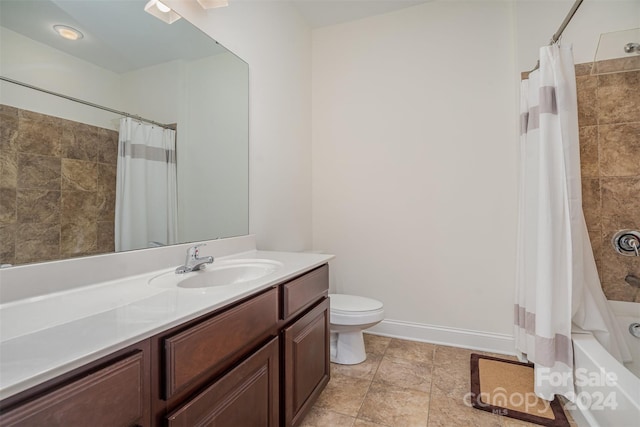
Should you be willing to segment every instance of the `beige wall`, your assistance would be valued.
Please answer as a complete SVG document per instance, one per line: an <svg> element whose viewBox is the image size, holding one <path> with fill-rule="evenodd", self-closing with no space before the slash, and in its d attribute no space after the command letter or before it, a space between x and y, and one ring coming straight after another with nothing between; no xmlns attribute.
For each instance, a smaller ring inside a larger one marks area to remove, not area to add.
<svg viewBox="0 0 640 427"><path fill-rule="evenodd" d="M316 248L337 254L333 267L333 286L337 291L376 298L384 303L386 319L423 325L471 330L510 335L512 330L513 282L515 275L515 250L517 171L516 71L513 54L512 9L508 2L433 2L378 16L315 30L313 36L313 237Z"/></svg>
<svg viewBox="0 0 640 427"><path fill-rule="evenodd" d="M370 296L385 302L387 320L395 321L396 332L420 338L414 331L424 330L427 338L442 330L463 334L469 331L511 336L515 259L517 192L518 96L519 72L533 68L540 47L547 44L570 8L573 1L504 2L434 2L383 15L313 30L313 238L315 247L337 254L332 271L334 288L340 292ZM571 45L582 62L593 57L600 33L640 26L640 4L636 1L585 2L567 29L563 41Z"/></svg>
<svg viewBox="0 0 640 427"><path fill-rule="evenodd" d="M608 299L640 302L640 290L631 286L623 280L629 273L640 278L640 257L626 257L615 252L611 243L614 233L622 229L640 230L640 71L591 76L591 63L576 66L578 94L582 177L583 187L583 208L603 289Z"/></svg>
<svg viewBox="0 0 640 427"><path fill-rule="evenodd" d="M0 264L19 264L110 252L114 251L114 216L118 132L4 105L0 105L0 121L2 128L0 139Z"/></svg>

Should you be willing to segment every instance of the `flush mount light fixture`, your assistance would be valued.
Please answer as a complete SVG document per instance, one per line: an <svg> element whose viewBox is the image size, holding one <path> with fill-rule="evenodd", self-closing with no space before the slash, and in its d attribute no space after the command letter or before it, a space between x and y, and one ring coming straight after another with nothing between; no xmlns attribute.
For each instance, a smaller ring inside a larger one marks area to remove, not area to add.
<svg viewBox="0 0 640 427"><path fill-rule="evenodd" d="M201 7L205 9L209 9L228 6L228 0L197 0Z"/></svg>
<svg viewBox="0 0 640 427"><path fill-rule="evenodd" d="M182 17L178 14L159 0L151 0L145 5L144 9L146 12L163 21L169 24L171 24Z"/></svg>
<svg viewBox="0 0 640 427"><path fill-rule="evenodd" d="M83 38L84 36L80 31L74 28L64 25L54 25L53 28L60 36L68 40L74 40L72 41L78 40Z"/></svg>

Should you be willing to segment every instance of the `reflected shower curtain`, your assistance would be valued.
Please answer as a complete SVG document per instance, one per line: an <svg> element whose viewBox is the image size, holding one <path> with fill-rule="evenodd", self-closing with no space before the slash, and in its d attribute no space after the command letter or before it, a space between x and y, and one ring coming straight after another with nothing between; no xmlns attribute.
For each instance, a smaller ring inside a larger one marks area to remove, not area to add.
<svg viewBox="0 0 640 427"><path fill-rule="evenodd" d="M136 121L131 118L123 118L120 122L116 186L115 233L115 250L121 251L177 243L177 184L175 131Z"/></svg>
<svg viewBox="0 0 640 427"><path fill-rule="evenodd" d="M538 396L551 401L556 393L574 401L573 349L571 340L572 322L583 329L592 331L598 340L617 358L626 358L629 354L601 289L583 214L582 205L575 73L571 49L556 44L540 48L540 68L521 83L520 189L515 316L516 349L522 356L535 364L535 391Z"/></svg>

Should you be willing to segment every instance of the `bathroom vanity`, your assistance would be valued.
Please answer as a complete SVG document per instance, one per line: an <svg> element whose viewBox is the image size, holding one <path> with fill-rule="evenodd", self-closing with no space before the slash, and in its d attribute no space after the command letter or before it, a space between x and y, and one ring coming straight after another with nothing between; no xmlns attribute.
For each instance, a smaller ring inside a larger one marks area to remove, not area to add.
<svg viewBox="0 0 640 427"><path fill-rule="evenodd" d="M152 289L140 299L123 303L118 307L86 318L54 320L51 327L16 336L0 343L3 399L0 403L0 425L129 426L192 426L196 425L243 426L293 426L299 424L329 380L329 338L328 255L257 252L242 257L273 259L285 266L264 278L214 289ZM128 290L143 285L145 292L158 272L128 279ZM63 294L55 304L74 300L74 295ZM11 303L1 306L8 311L3 320L11 319ZM51 354L34 355L33 351L43 351L50 347ZM97 354L115 348L111 353L95 358ZM31 302L35 310L41 301L36 298ZM87 288L84 292L96 292L100 286ZM65 340L74 344L63 351ZM20 350L23 354L25 367L21 367ZM82 349L88 354L77 358ZM43 369L36 368L40 358Z"/></svg>

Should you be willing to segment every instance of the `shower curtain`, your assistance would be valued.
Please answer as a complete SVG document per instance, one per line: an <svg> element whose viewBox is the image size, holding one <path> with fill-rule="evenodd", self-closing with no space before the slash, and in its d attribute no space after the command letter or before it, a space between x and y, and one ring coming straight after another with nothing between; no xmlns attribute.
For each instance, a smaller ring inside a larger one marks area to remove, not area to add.
<svg viewBox="0 0 640 427"><path fill-rule="evenodd" d="M514 312L516 349L522 357L534 363L535 381L535 394L550 401L556 393L575 401L572 343L571 339L572 322L583 329L592 331L598 340L618 359L630 357L623 338L609 309L599 281L582 209L582 204L575 73L571 48L556 44L540 48L540 67L521 83L520 189L517 257L516 299Z"/></svg>
<svg viewBox="0 0 640 427"><path fill-rule="evenodd" d="M128 117L120 119L120 126L117 167L115 221L115 250L120 251L177 243L177 184L175 131L144 123Z"/></svg>

